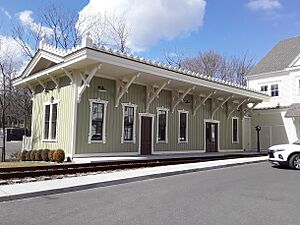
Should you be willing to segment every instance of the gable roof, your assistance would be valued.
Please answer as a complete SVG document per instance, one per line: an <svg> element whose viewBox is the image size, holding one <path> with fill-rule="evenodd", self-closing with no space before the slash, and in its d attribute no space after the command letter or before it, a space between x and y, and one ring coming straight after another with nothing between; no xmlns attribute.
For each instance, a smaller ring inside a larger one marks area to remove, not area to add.
<svg viewBox="0 0 300 225"><path fill-rule="evenodd" d="M252 69L248 75L251 75L265 73L280 71L285 69L289 67L289 66L296 58L300 53L300 36L292 38L280 41L276 46L272 48L270 52Z"/></svg>

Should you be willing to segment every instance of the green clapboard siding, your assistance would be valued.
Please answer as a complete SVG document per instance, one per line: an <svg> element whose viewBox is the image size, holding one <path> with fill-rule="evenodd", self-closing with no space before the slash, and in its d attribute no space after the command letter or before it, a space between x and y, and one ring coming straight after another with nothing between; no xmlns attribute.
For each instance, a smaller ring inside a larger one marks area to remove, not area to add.
<svg viewBox="0 0 300 225"><path fill-rule="evenodd" d="M64 150L66 154L71 154L71 146L72 124L73 98L73 89L68 78L64 77L59 80L60 88L58 89L54 88L54 82L47 82L47 89L54 89L44 92L40 86L36 87L36 94L33 101L32 120L32 131L33 149L56 149L60 148ZM54 97L54 100L59 100L58 108L57 123L57 141L55 142L43 141L44 112L44 103L49 102L52 96Z"/></svg>
<svg viewBox="0 0 300 225"><path fill-rule="evenodd" d="M138 153L139 133L139 122L138 113L145 113L146 91L146 86L132 84L128 91L121 100L119 107L115 108L115 81L97 77L92 80L90 87L86 89L78 104L76 138L76 154L112 153L134 152ZM212 100L207 101L206 104L198 109L197 114L193 117L192 106L193 98L190 94L185 98L190 103L180 103L172 113L171 108L171 91L163 90L160 94L158 99L154 100L149 109L149 113L155 114L154 129L154 151L157 152L161 151L166 152L198 151L204 149L204 119L209 119L212 111ZM89 99L97 99L108 100L106 122L106 143L94 143L88 144L90 106ZM241 114L232 116L239 116L239 144L233 144L231 140L231 122L231 118L227 119L226 107L216 112L214 119L220 121L220 149L242 149L242 125ZM122 108L121 103L131 103L137 105L136 126L136 143L125 143L121 144L122 120ZM164 107L169 109L168 124L168 143L156 143L156 107ZM178 110L183 110L189 111L188 122L188 143L178 143L178 129L179 123L178 116ZM101 93L96 90L99 85L103 85L107 89L107 93Z"/></svg>

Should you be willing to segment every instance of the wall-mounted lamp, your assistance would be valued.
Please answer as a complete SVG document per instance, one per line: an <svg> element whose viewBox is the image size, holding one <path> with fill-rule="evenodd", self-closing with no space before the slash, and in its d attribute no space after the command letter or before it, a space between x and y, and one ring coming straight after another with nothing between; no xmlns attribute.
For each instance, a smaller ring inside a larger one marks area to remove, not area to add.
<svg viewBox="0 0 300 225"><path fill-rule="evenodd" d="M54 102L54 98L55 97L51 96L50 101L52 104Z"/></svg>
<svg viewBox="0 0 300 225"><path fill-rule="evenodd" d="M190 102L190 100L186 99L182 100L185 102L183 103L189 104Z"/></svg>
<svg viewBox="0 0 300 225"><path fill-rule="evenodd" d="M101 86L98 86L98 91L102 93L106 93L107 91L107 90L103 85L99 85Z"/></svg>

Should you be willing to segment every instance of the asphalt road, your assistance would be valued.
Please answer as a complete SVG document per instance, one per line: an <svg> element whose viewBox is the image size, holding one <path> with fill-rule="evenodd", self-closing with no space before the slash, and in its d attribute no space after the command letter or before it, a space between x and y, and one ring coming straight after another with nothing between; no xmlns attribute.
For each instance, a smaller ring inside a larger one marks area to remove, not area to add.
<svg viewBox="0 0 300 225"><path fill-rule="evenodd" d="M80 225L84 224L123 225L180 225L184 224L189 225L232 225L236 224L247 225L287 225L300 224L299 214L300 210L300 182L299 177L300 171L274 168L267 162L207 171L143 181L76 192L0 203L0 224L12 224L17 225L26 224L50 225L69 224Z"/></svg>

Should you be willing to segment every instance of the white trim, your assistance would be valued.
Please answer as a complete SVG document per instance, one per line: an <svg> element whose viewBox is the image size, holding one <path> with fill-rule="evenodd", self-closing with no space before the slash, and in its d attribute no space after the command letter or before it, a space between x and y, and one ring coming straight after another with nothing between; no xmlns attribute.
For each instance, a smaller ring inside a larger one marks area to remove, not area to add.
<svg viewBox="0 0 300 225"><path fill-rule="evenodd" d="M205 153L205 151L203 150L198 150L192 151L194 150L189 150L187 151L154 151L153 154L154 155L170 154L187 154L196 153L194 154L199 153Z"/></svg>
<svg viewBox="0 0 300 225"><path fill-rule="evenodd" d="M204 137L204 150L206 153L206 123L217 123L218 125L218 143L217 147L218 147L217 149L219 153L220 149L220 121L216 120L208 119L204 119L204 131L203 129Z"/></svg>
<svg viewBox="0 0 300 225"><path fill-rule="evenodd" d="M136 114L137 109L137 105L136 104L128 103L121 103L122 107L122 124L121 126L122 130L121 139L121 144L126 143L131 143L135 144L136 142L136 118L137 112ZM134 109L134 113L133 130L133 139L132 141L124 140L124 119L125 107L129 106L127 107L133 107Z"/></svg>
<svg viewBox="0 0 300 225"><path fill-rule="evenodd" d="M71 153L72 159L76 152L76 144L77 126L77 121L78 115L77 117L78 111L78 105L77 101L78 89L77 82L78 84L78 76L74 77L72 77L72 81L71 82L73 86L73 104L72 121L72 129L71 146Z"/></svg>
<svg viewBox="0 0 300 225"><path fill-rule="evenodd" d="M152 129L151 136L151 154L153 153L154 149L154 120L155 116L154 114L146 113L139 113L139 138L138 151L140 155L141 153L141 132L142 134L141 129L141 123L142 125L141 120L142 118L140 117L150 117L152 120L152 127L151 131Z"/></svg>
<svg viewBox="0 0 300 225"><path fill-rule="evenodd" d="M96 157L109 156L122 156L126 155L126 156L130 155L134 156L138 156L140 154L137 152L110 152L112 153L106 152L108 153L94 153L78 154L74 154L73 157L74 158L92 157Z"/></svg>
<svg viewBox="0 0 300 225"><path fill-rule="evenodd" d="M238 144L239 142L239 118L235 116L233 118L232 116L231 127L231 135L232 139L231 139L233 144ZM233 129L233 122L236 118L237 122L237 141L234 141L233 138L233 134L234 130Z"/></svg>
<svg viewBox="0 0 300 225"><path fill-rule="evenodd" d="M183 109L182 110L178 110L178 143L188 143L188 131L189 125L188 127L189 119L189 111L187 111ZM186 115L186 139L185 141L181 141L180 138L180 115L181 113L185 113Z"/></svg>
<svg viewBox="0 0 300 225"><path fill-rule="evenodd" d="M157 107L156 110L157 117L156 120L157 121L156 124L157 128L156 126L156 142L157 144L162 143L168 144L168 119L169 109L164 107ZM166 137L166 140L164 141L159 141L158 138L159 138L158 135L159 131L158 133L159 125L159 111L166 111L166 135L165 133Z"/></svg>
<svg viewBox="0 0 300 225"><path fill-rule="evenodd" d="M105 144L106 142L106 114L108 101L99 99L89 99L90 105L90 111L89 126L88 143L88 144L97 143L101 143ZM92 125L92 107L93 103L99 103L104 105L103 114L103 119L102 136L102 140L93 140L91 139Z"/></svg>
<svg viewBox="0 0 300 225"><path fill-rule="evenodd" d="M244 152L244 150L242 149L220 149L219 152Z"/></svg>
<svg viewBox="0 0 300 225"><path fill-rule="evenodd" d="M59 109L60 105L59 104L59 100L56 100L52 101L48 101L43 103L43 121L42 138L42 142L57 142L58 140L58 130L59 122L58 118L59 114ZM53 105L56 104L57 104L56 126L56 130L55 139L53 139L51 138L52 128L52 116ZM45 131L45 107L48 105L50 105L49 126L48 138L47 139L44 137Z"/></svg>

